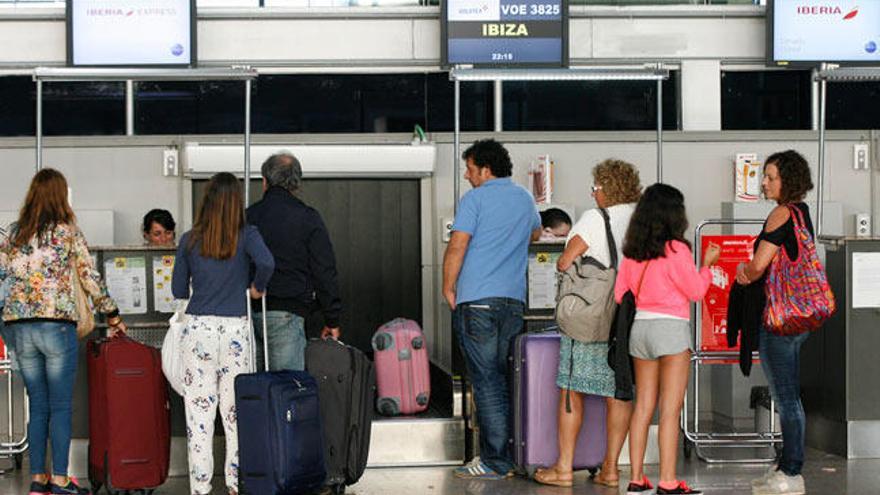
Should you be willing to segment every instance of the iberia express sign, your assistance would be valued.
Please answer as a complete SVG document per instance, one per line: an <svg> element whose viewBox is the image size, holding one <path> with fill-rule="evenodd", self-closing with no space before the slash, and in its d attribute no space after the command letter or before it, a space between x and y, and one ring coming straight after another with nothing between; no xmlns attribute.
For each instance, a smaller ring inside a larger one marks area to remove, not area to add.
<svg viewBox="0 0 880 495"><path fill-rule="evenodd" d="M519 66L538 66L559 67L566 66L568 61L568 7L567 0L445 0L444 5L443 41L443 65L462 65L467 64L504 67Z"/></svg>

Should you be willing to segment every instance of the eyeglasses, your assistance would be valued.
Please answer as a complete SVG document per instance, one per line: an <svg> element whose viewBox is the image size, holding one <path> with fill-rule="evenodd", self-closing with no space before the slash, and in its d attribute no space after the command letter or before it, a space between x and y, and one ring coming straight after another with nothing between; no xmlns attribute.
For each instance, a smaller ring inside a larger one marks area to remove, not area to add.
<svg viewBox="0 0 880 495"><path fill-rule="evenodd" d="M602 190L602 186L600 185L592 185L591 188L592 193L596 193L601 190Z"/></svg>

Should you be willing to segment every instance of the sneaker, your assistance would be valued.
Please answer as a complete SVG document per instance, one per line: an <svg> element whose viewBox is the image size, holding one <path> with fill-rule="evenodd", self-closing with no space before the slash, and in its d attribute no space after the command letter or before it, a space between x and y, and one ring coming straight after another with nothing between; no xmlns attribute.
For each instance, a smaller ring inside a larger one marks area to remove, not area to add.
<svg viewBox="0 0 880 495"><path fill-rule="evenodd" d="M773 473L764 483L753 488L753 495L802 495L806 493L805 490L804 480L801 475L791 476L786 475L783 471L779 470Z"/></svg>
<svg viewBox="0 0 880 495"><path fill-rule="evenodd" d="M78 487L76 478L70 477L66 486L61 486L51 483L49 484L51 489L50 493L53 495L91 495L91 491L89 489Z"/></svg>
<svg viewBox="0 0 880 495"><path fill-rule="evenodd" d="M635 482L630 482L627 488L627 495L648 495L652 493L654 489L647 477L645 475L640 483Z"/></svg>
<svg viewBox="0 0 880 495"><path fill-rule="evenodd" d="M702 494L703 492L699 490L692 489L683 481L678 481L678 486L672 489L666 489L658 485L656 493L658 495L681 495L685 494L694 495Z"/></svg>
<svg viewBox="0 0 880 495"><path fill-rule="evenodd" d="M750 482L753 489L761 485L764 485L775 473L778 469L778 464L774 463L774 464L770 466L766 472L759 478L754 479Z"/></svg>
<svg viewBox="0 0 880 495"><path fill-rule="evenodd" d="M45 495L51 493L50 485L47 480L47 483L41 483L36 481L32 481L30 486L29 495Z"/></svg>
<svg viewBox="0 0 880 495"><path fill-rule="evenodd" d="M502 480L513 476L512 470L505 474L497 473L481 461L479 457L475 457L471 462L463 466L454 469L453 472L456 477L469 479L492 480Z"/></svg>

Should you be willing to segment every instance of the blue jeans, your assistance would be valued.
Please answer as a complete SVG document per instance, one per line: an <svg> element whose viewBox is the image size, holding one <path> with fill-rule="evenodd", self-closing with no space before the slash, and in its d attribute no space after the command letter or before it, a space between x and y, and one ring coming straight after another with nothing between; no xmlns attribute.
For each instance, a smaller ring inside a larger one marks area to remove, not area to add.
<svg viewBox="0 0 880 495"><path fill-rule="evenodd" d="M799 359L801 346L808 337L809 333L792 336L779 336L762 327L760 331L759 352L763 369L768 380L771 395L776 402L780 418L783 441L782 457L779 461L779 469L789 476L795 476L801 473L804 460L806 417L800 397L800 364Z"/></svg>
<svg viewBox="0 0 880 495"><path fill-rule="evenodd" d="M284 370L292 370L301 371L305 369L305 353L306 341L304 327L304 318L290 312L282 311L267 311L266 315L269 355L269 367L271 371ZM263 313L255 313L253 317L257 359L256 363L257 369L264 369L263 348L263 329L262 325Z"/></svg>
<svg viewBox="0 0 880 495"><path fill-rule="evenodd" d="M515 338L523 330L523 302L507 298L487 298L459 304L453 313L453 324L473 388L480 433L480 457L485 464L498 474L506 474L514 468L509 445L511 422L508 357Z"/></svg>
<svg viewBox="0 0 880 495"><path fill-rule="evenodd" d="M72 404L73 388L77 369L78 351L76 324L71 322L49 321L33 321L35 322L12 323L8 325L14 330L16 354L29 398L29 408L30 418L28 426L30 474L46 474L45 461L48 436L52 443L52 473L59 476L67 476L72 423Z"/></svg>

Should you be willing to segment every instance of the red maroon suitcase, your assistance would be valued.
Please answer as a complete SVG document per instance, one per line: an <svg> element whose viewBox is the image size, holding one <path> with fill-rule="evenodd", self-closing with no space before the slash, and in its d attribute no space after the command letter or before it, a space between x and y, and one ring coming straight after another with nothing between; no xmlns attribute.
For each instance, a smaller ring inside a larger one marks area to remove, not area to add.
<svg viewBox="0 0 880 495"><path fill-rule="evenodd" d="M424 336L417 322L401 318L397 318L381 326L373 336L372 343L378 395L377 410L383 415L414 414L426 410L430 399L430 369L427 349Z"/></svg>
<svg viewBox="0 0 880 495"><path fill-rule="evenodd" d="M110 492L117 489L130 490L155 488L163 484L168 476L170 447L170 418L168 388L161 367L160 351L123 336L113 338L89 341L87 345L87 360L89 391L89 480L95 494L103 486Z"/></svg>

